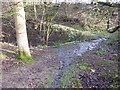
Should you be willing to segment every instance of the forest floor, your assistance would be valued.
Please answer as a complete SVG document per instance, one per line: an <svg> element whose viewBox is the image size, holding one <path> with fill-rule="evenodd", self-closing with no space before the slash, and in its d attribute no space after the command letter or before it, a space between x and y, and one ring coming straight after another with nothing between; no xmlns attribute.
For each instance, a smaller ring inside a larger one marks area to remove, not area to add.
<svg viewBox="0 0 120 90"><path fill-rule="evenodd" d="M3 50L2 50L5 55L6 53L5 59L3 59L2 66L2 75L1 73L2 81L2 88L60 88L58 87L65 88L111 88L109 87L114 88L120 87L119 84L120 78L118 74L118 66L119 62L117 61L118 57L118 53L117 49L118 49L116 45L107 44L106 41L99 42L98 44L95 44L96 41L93 41L89 42L83 42L81 45L80 42L76 42L69 44L52 48L46 48L42 49L38 48L34 49L31 49L31 53L33 57L33 60L23 60L15 59L15 55L17 47L10 46L6 45L1 45L3 49L8 50L7 52ZM11 50L15 52L10 53ZM88 48L92 48L91 50Z"/></svg>

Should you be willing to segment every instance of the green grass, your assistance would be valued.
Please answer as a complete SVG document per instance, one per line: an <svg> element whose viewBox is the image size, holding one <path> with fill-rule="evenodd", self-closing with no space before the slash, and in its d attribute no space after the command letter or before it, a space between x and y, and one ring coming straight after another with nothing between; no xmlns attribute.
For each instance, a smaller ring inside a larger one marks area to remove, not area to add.
<svg viewBox="0 0 120 90"><path fill-rule="evenodd" d="M66 34L68 38L66 39L69 41L89 41L97 39L99 37L111 36L110 35L110 33L106 32L107 31L95 30L90 29L92 30L86 30L86 29L79 26L74 26L74 25L71 27L66 26L58 24L54 24L52 27L56 28L54 31L58 32L62 30L64 32L68 34ZM61 44L62 43L56 42L55 41L55 46L60 46Z"/></svg>
<svg viewBox="0 0 120 90"><path fill-rule="evenodd" d="M100 51L96 51L95 54L98 55L105 55L107 52L104 50L98 50Z"/></svg>
<svg viewBox="0 0 120 90"><path fill-rule="evenodd" d="M53 45L57 47L61 46L63 43L61 42L54 42Z"/></svg>
<svg viewBox="0 0 120 90"><path fill-rule="evenodd" d="M120 39L117 37L113 37L113 36L109 38L106 42L108 44L114 44L114 42L116 42Z"/></svg>
<svg viewBox="0 0 120 90"><path fill-rule="evenodd" d="M114 33L109 36L109 39L104 42L107 44L114 45L115 43L119 41L119 35L118 37L119 33L117 32Z"/></svg>
<svg viewBox="0 0 120 90"><path fill-rule="evenodd" d="M41 48L48 48L48 46L46 45L39 45L36 47Z"/></svg>
<svg viewBox="0 0 120 90"><path fill-rule="evenodd" d="M94 30L90 30L91 33L94 34L95 34L102 37L106 36L110 36L111 34L105 31Z"/></svg>
<svg viewBox="0 0 120 90"><path fill-rule="evenodd" d="M117 61L108 61L102 60L100 61L96 61L94 62L98 65L105 65L115 63L117 63Z"/></svg>
<svg viewBox="0 0 120 90"><path fill-rule="evenodd" d="M84 32L85 31L90 32L88 33L98 35L102 37L112 35L106 31L102 31L98 29L96 30L97 29L92 29L88 30L84 28L79 26L80 25L72 25L72 27Z"/></svg>
<svg viewBox="0 0 120 90"><path fill-rule="evenodd" d="M92 33L89 31L87 31L83 28L77 29L70 27L62 25L56 24L54 24L53 27L58 29L54 29L58 31L55 32L59 31L58 32L61 30L66 33L68 34L66 34L68 38L68 41L88 41L96 39L96 35Z"/></svg>

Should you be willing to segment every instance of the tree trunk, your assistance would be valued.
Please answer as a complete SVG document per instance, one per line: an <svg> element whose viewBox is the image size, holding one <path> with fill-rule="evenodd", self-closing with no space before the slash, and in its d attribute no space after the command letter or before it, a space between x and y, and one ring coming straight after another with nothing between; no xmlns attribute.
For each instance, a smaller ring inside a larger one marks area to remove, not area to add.
<svg viewBox="0 0 120 90"><path fill-rule="evenodd" d="M14 13L15 23L16 33L17 43L19 51L19 57L22 57L31 56L29 48L27 35L26 26L25 13L22 0L16 0L16 6L15 4L14 9L15 15Z"/></svg>
<svg viewBox="0 0 120 90"><path fill-rule="evenodd" d="M67 13L67 1L65 0L65 15L68 16Z"/></svg>
<svg viewBox="0 0 120 90"><path fill-rule="evenodd" d="M42 27L44 19L44 17L46 9L44 3L43 6L44 7L40 6L43 8L41 21L40 24L40 33L42 31Z"/></svg>
<svg viewBox="0 0 120 90"><path fill-rule="evenodd" d="M37 20L38 15L37 14L37 12L36 3L34 1L34 15Z"/></svg>

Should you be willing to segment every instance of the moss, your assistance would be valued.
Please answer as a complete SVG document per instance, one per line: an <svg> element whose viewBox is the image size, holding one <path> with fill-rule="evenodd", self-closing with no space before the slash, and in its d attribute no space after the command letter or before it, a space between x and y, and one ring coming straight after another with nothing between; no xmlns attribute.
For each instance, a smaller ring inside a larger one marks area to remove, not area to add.
<svg viewBox="0 0 120 90"><path fill-rule="evenodd" d="M24 56L19 56L15 57L18 59L25 60L32 60L32 56L28 55Z"/></svg>
<svg viewBox="0 0 120 90"><path fill-rule="evenodd" d="M15 58L20 59L21 59L22 62L26 64L34 64L36 61L31 57L33 56L28 55L26 56L18 56Z"/></svg>
<svg viewBox="0 0 120 90"><path fill-rule="evenodd" d="M22 51L18 51L18 56L16 57L17 59L26 60L32 60L32 56L27 53L29 52Z"/></svg>

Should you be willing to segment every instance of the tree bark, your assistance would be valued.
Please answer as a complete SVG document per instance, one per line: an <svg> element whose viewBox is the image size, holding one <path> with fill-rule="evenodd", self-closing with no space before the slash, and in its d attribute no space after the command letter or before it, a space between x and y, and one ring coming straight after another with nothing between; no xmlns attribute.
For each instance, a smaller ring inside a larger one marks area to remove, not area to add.
<svg viewBox="0 0 120 90"><path fill-rule="evenodd" d="M15 4L14 9L15 15L14 13L15 25L16 33L17 43L19 51L19 55L20 57L27 56L31 56L29 48L27 35L26 26L25 13L22 0L16 0L16 6Z"/></svg>

